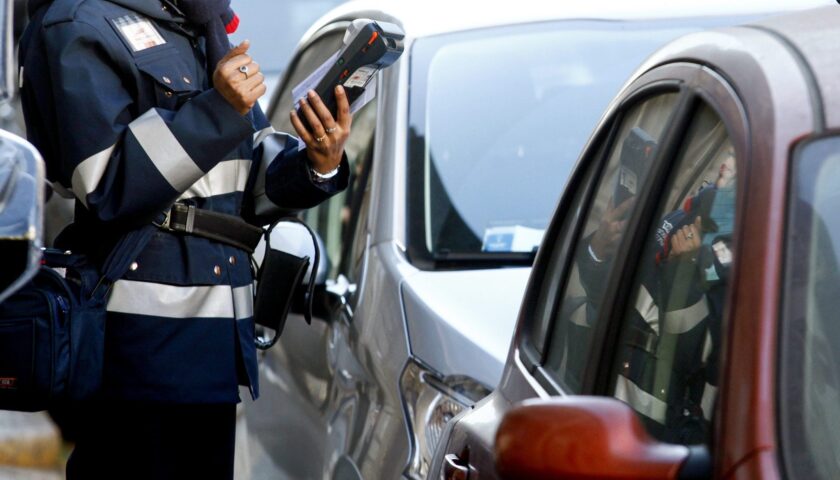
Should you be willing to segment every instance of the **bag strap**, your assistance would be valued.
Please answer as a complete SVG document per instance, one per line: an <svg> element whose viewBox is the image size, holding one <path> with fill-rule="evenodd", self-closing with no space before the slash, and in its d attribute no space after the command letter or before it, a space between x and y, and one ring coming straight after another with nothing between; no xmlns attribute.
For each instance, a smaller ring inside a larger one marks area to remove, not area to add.
<svg viewBox="0 0 840 480"><path fill-rule="evenodd" d="M131 264L147 245L157 228L153 225L145 225L124 235L114 246L103 265L100 279L90 295L92 300L105 300L113 284L127 272Z"/></svg>
<svg viewBox="0 0 840 480"><path fill-rule="evenodd" d="M313 306L314 290L320 262L320 250L316 234L305 222L296 217L291 216L281 218L272 223L265 231L266 247L266 256L271 246L270 236L272 232L277 225L282 222L286 222L295 223L303 226L308 232L313 241L314 253L314 257L310 274L309 281L304 297L305 306L304 309L304 317L307 323L311 325L312 319L312 312Z"/></svg>

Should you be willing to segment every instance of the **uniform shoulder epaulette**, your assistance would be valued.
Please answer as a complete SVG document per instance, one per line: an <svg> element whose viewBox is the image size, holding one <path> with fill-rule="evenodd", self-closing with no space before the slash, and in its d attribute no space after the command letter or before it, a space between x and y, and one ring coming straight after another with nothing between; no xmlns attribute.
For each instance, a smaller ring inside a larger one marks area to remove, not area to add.
<svg viewBox="0 0 840 480"><path fill-rule="evenodd" d="M45 15L43 21L43 25L46 27L60 23L68 22L73 20L77 11L82 3L83 3L87 0L55 0Z"/></svg>

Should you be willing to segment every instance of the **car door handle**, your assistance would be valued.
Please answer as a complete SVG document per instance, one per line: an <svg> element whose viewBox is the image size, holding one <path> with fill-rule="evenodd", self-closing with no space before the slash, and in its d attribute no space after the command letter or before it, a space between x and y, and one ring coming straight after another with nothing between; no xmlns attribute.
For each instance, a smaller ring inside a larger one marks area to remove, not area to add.
<svg viewBox="0 0 840 480"><path fill-rule="evenodd" d="M444 480L469 480L470 474L470 466L461 460L459 456L455 454L447 454L444 459Z"/></svg>

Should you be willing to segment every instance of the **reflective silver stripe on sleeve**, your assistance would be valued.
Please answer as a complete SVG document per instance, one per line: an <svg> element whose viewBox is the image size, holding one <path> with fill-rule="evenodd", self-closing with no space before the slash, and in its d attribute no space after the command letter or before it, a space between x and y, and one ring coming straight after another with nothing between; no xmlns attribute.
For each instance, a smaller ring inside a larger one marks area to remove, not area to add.
<svg viewBox="0 0 840 480"><path fill-rule="evenodd" d="M685 333L691 330L701 323L709 315L709 310L705 294L698 302L691 306L680 310L665 312L663 326L664 332L674 334L680 334Z"/></svg>
<svg viewBox="0 0 840 480"><path fill-rule="evenodd" d="M129 124L129 128L147 155L168 183L178 192L183 192L205 174L199 167L198 167L178 141L157 111L153 108Z"/></svg>
<svg viewBox="0 0 840 480"><path fill-rule="evenodd" d="M96 189L104 174L113 153L116 147L116 143L102 151L91 156L80 163L75 169L71 177L72 190L76 197L87 207L87 195L91 193Z"/></svg>
<svg viewBox="0 0 840 480"><path fill-rule="evenodd" d="M659 310L654 300L649 292L644 285L641 285L639 291L635 307L639 314L644 320L654 331L658 336L659 332Z"/></svg>
<svg viewBox="0 0 840 480"><path fill-rule="evenodd" d="M256 181L253 189L255 212L258 215L267 215L280 209L281 207L272 202L267 196L265 192L265 181L268 168L270 165L282 151L286 149L286 145L292 137L286 134L273 132L261 140L263 147L260 163L258 168Z"/></svg>
<svg viewBox="0 0 840 480"><path fill-rule="evenodd" d="M274 127L270 126L259 131L254 134L253 144L256 149L266 138L275 133L277 133Z"/></svg>
<svg viewBox="0 0 840 480"><path fill-rule="evenodd" d="M706 420L711 421L713 413L715 402L717 396L718 388L710 384L706 383L704 386L703 394L701 400L701 407L703 411L703 415Z"/></svg>
<svg viewBox="0 0 840 480"><path fill-rule="evenodd" d="M636 411L660 423L664 424L666 419L667 403L642 389L628 378L618 374L614 397L625 402L629 405Z"/></svg>
<svg viewBox="0 0 840 480"><path fill-rule="evenodd" d="M209 172L187 189L179 198L179 200L194 198L205 198L217 195L221 195L244 191L247 183L248 177L252 162L249 160L243 160L229 160L220 163Z"/></svg>
<svg viewBox="0 0 840 480"><path fill-rule="evenodd" d="M253 304L254 297L253 296L253 285L246 285L246 286L235 288L233 290L233 302L235 317L238 320L250 318L254 316L253 309L254 305Z"/></svg>
<svg viewBox="0 0 840 480"><path fill-rule="evenodd" d="M72 190L73 189L68 189L58 182L52 182L51 185L52 190L61 197L67 199L75 199L76 197Z"/></svg>
<svg viewBox="0 0 840 480"><path fill-rule="evenodd" d="M234 318L233 292L231 287L226 285L214 286L176 286L147 282L119 280L113 286L107 309L110 312L168 318Z"/></svg>

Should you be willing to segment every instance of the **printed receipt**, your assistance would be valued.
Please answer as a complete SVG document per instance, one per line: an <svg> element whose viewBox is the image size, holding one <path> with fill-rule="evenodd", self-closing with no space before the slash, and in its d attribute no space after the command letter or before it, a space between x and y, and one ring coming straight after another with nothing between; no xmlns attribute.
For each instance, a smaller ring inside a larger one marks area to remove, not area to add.
<svg viewBox="0 0 840 480"><path fill-rule="evenodd" d="M296 107L301 99L305 97L308 91L315 89L338 59L341 52L338 51L316 69L305 79L292 89L293 105ZM376 82L372 82L366 89L364 93L352 103L350 108L351 114L355 113L365 105L371 101L376 95ZM377 71L370 67L361 67L348 79L347 86L362 86ZM305 149L305 143L299 142L299 150ZM354 81L358 82L362 81L361 85L349 84Z"/></svg>

